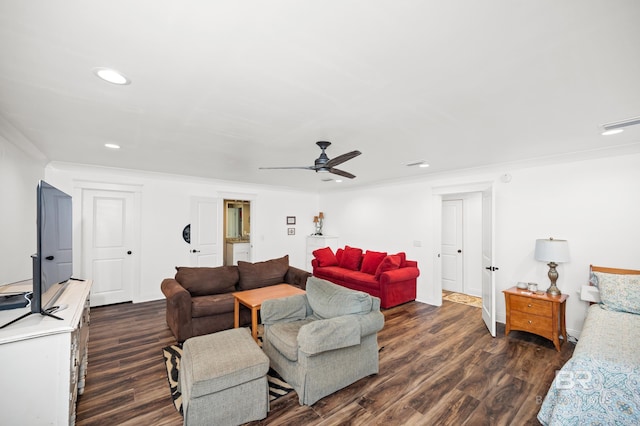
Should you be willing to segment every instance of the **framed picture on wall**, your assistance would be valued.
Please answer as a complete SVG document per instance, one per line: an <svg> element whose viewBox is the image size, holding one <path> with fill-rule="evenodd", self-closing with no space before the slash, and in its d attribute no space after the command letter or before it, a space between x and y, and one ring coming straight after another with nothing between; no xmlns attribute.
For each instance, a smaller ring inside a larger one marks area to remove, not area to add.
<svg viewBox="0 0 640 426"><path fill-rule="evenodd" d="M295 235L295 228L288 228L287 230L287 234L290 235Z"/></svg>
<svg viewBox="0 0 640 426"><path fill-rule="evenodd" d="M296 217L294 216L287 216L286 219L286 224L289 225L295 225L296 223Z"/></svg>

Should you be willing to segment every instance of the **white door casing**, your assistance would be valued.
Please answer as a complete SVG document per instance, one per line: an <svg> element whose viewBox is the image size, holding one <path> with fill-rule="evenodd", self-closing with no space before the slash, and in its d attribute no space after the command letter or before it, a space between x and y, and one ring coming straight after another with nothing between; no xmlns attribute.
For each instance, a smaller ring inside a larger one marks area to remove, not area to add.
<svg viewBox="0 0 640 426"><path fill-rule="evenodd" d="M201 197L191 197L191 208L190 213L191 217L190 234L190 258L191 266L210 267L221 266L223 262L222 255L222 226L220 219L221 215L221 200L217 198Z"/></svg>
<svg viewBox="0 0 640 426"><path fill-rule="evenodd" d="M463 241L462 210L463 212L463 200L459 199L455 200L443 200L442 205L442 230L441 234L442 272L442 289L462 293L464 290L463 257L462 253Z"/></svg>
<svg viewBox="0 0 640 426"><path fill-rule="evenodd" d="M482 283L482 317L491 335L496 338L496 317L495 272L498 268L494 267L493 263L495 246L495 240L493 231L495 224L495 203L493 195L493 189L490 188L483 191L482 204L482 256L483 260L482 264L483 268Z"/></svg>
<svg viewBox="0 0 640 426"><path fill-rule="evenodd" d="M91 292L91 305L95 306L132 301L134 289L134 274L137 255L135 244L135 194L131 192L94 189L82 189L82 278L94 280Z"/></svg>

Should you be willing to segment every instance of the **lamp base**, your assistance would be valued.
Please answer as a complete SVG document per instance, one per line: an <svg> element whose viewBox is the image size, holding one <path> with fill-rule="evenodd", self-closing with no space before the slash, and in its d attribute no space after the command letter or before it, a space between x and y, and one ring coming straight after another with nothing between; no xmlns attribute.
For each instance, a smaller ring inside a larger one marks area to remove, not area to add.
<svg viewBox="0 0 640 426"><path fill-rule="evenodd" d="M556 282L558 278L558 274L556 269L557 265L555 262L548 263L549 268L548 276L551 282L550 286L546 292L551 296L557 296L561 295L561 291L559 289L556 285Z"/></svg>
<svg viewBox="0 0 640 426"><path fill-rule="evenodd" d="M559 296L562 294L561 292L555 284L551 285L546 291L550 296Z"/></svg>

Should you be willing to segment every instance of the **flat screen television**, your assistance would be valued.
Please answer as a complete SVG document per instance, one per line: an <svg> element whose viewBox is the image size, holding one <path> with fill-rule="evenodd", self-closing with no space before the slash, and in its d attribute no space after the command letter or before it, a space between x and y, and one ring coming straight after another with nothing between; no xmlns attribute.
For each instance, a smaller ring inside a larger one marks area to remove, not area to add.
<svg viewBox="0 0 640 426"><path fill-rule="evenodd" d="M36 253L32 255L33 285L29 312L18 318L0 327L5 327L31 314L39 314L51 316L61 320L50 312L54 309L56 301L63 292L72 275L73 268L72 255L72 197L42 180L37 184L37 213L36 217L37 235Z"/></svg>

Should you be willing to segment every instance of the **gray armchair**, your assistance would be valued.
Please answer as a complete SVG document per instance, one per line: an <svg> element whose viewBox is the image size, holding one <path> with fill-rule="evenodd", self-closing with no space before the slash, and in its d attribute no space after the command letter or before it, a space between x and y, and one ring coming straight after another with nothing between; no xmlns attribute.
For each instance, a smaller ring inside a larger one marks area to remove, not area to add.
<svg viewBox="0 0 640 426"><path fill-rule="evenodd" d="M378 353L377 332L383 328L384 317L380 310L380 299L363 292L351 290L315 277L309 277L306 286L307 294L264 301L261 308L261 318L264 326L263 349L270 360L271 367L275 370L296 390L301 405L311 405L320 399L369 375L378 373Z"/></svg>

